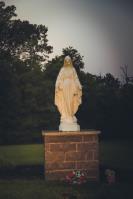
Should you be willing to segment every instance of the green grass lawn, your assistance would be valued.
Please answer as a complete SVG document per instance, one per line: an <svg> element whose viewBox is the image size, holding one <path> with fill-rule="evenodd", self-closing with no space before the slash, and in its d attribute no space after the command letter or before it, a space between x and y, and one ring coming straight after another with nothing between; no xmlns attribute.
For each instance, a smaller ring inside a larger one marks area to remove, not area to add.
<svg viewBox="0 0 133 199"><path fill-rule="evenodd" d="M117 198L124 199L133 198L133 185L132 181L117 181L116 184L110 186L103 181L96 183L87 183L86 185L78 186L73 186L67 185L63 183L58 182L45 182L43 178L43 173L41 177L41 175L34 175L29 177L25 172L24 176L10 177L4 178L0 177L0 199L62 199L62 193L67 192L76 195L78 199L119 199ZM42 144L31 144L29 145L18 145L4 146L0 146L0 168L14 168L17 166L34 166L43 165L44 161L43 159L44 153ZM129 170L133 171L133 160L132 156L133 146L131 141L100 141L100 163L103 167L110 168L119 169L123 171Z"/></svg>
<svg viewBox="0 0 133 199"><path fill-rule="evenodd" d="M44 154L43 145L41 144L31 144L27 145L16 145L0 146L0 167L7 166L11 166L28 165L38 165L43 164L44 158L43 160Z"/></svg>

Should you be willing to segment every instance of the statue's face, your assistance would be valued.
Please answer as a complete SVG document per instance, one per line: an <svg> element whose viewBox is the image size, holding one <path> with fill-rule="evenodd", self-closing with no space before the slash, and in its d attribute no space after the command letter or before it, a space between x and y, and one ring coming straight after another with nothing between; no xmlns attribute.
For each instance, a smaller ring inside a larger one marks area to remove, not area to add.
<svg viewBox="0 0 133 199"><path fill-rule="evenodd" d="M66 57L64 61L64 65L67 67L68 66L72 66L72 62L70 57Z"/></svg>
<svg viewBox="0 0 133 199"><path fill-rule="evenodd" d="M67 65L70 65L71 64L71 60L69 59L67 59L65 60Z"/></svg>

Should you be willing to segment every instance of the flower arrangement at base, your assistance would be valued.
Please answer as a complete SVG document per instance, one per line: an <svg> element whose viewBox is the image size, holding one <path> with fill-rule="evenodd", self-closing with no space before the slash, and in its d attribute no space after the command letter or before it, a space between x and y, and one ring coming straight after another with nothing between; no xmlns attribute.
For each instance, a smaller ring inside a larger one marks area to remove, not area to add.
<svg viewBox="0 0 133 199"><path fill-rule="evenodd" d="M116 179L115 175L115 171L114 170L106 169L105 172L106 177L108 184L112 184L115 183Z"/></svg>
<svg viewBox="0 0 133 199"><path fill-rule="evenodd" d="M86 172L81 171L77 170L78 171L73 171L67 174L65 180L67 183L72 184L82 184L86 182L87 180L87 176Z"/></svg>

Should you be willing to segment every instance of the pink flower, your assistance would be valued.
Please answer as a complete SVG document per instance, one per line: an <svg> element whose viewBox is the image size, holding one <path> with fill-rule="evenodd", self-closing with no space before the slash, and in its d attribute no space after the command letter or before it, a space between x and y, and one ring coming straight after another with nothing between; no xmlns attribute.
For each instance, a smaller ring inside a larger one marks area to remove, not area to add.
<svg viewBox="0 0 133 199"><path fill-rule="evenodd" d="M107 180L108 184L112 184L115 183L115 179L116 181L115 176L115 171L114 170L106 169L105 173Z"/></svg>

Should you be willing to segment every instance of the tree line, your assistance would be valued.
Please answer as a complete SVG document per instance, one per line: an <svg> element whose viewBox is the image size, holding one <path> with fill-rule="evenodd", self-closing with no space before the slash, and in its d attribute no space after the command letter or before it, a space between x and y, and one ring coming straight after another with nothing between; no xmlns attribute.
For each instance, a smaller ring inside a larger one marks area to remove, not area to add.
<svg viewBox="0 0 133 199"><path fill-rule="evenodd" d="M1 0L0 5L0 144L39 142L41 141L41 130L58 130L59 122L59 114L55 105L54 104L54 96L55 82L60 69L62 67L64 58L67 55L71 56L75 68L78 74L81 83L83 87L82 105L79 108L77 115L78 121L82 129L98 129L102 131L101 138L131 138L133 131L133 124L132 120L133 110L133 81L125 81L123 84L120 80L109 73L103 76L99 75L94 75L84 71L84 65L83 58L77 50L72 47L67 47L62 50L62 55L54 57L52 60L48 61L49 54L52 53L53 47L49 45L47 37L48 29L45 25L40 25L32 24L27 21L21 21L20 19L16 19L16 10L15 6L7 6Z"/></svg>

